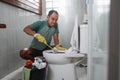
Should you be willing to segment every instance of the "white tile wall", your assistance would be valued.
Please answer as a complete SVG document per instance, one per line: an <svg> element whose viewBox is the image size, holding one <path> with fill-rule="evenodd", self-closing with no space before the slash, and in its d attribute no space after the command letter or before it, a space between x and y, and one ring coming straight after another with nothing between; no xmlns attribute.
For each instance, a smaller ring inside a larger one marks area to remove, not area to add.
<svg viewBox="0 0 120 80"><path fill-rule="evenodd" d="M22 59L19 56L19 50L25 47L29 47L29 45L32 39L32 37L30 37L23 32L23 28L29 24L33 23L35 21L39 20L40 16L37 15L26 11L18 8L16 8L7 4L0 2L0 23L3 23L7 25L7 28L3 29L0 28L0 64L3 64L1 65L0 66L0 78L1 78L11 72L15 70L24 64Z"/></svg>

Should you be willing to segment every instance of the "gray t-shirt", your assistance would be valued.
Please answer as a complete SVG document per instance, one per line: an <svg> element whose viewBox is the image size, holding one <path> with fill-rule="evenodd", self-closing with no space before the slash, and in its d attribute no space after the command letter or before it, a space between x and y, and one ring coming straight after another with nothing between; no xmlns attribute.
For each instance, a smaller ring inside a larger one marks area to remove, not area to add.
<svg viewBox="0 0 120 80"><path fill-rule="evenodd" d="M54 34L58 34L59 33L58 24L56 23L54 27L49 27L47 23L47 21L38 21L34 23L30 25L29 25L34 32L35 30L35 32L40 34L45 37L46 40L49 45L52 39L52 37ZM32 42L31 43L30 47L38 50L42 50L46 48L46 45L45 44L38 41L37 39L33 38Z"/></svg>

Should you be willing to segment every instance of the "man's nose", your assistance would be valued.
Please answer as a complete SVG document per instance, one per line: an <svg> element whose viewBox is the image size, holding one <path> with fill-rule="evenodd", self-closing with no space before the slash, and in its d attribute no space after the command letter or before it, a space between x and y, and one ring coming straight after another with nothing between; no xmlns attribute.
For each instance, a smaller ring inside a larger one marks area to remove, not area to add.
<svg viewBox="0 0 120 80"><path fill-rule="evenodd" d="M56 20L52 21L55 23L56 23Z"/></svg>

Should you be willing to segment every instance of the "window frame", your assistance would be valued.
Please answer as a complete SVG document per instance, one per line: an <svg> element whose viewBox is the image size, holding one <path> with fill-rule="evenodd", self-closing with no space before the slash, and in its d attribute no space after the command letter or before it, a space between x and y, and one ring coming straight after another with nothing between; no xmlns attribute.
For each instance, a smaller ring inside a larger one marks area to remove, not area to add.
<svg viewBox="0 0 120 80"><path fill-rule="evenodd" d="M39 15L42 15L42 0L39 0L39 2L37 2L34 0L32 0L38 4L38 6L28 0L25 0L25 3L24 0L23 1L21 0L0 0L2 2L6 3L15 7L17 7L25 10ZM30 3L34 5L35 6L30 5ZM37 6L37 8L33 7L36 6ZM28 3L29 3L29 4L28 5Z"/></svg>

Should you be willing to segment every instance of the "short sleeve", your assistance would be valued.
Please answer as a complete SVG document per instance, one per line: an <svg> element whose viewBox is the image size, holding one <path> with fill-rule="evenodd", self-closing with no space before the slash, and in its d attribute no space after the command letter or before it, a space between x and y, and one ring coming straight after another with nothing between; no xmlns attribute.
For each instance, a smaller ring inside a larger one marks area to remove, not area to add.
<svg viewBox="0 0 120 80"><path fill-rule="evenodd" d="M32 30L36 32L40 29L38 28L41 28L41 23L43 22L39 21L37 21L29 25Z"/></svg>

